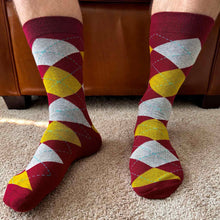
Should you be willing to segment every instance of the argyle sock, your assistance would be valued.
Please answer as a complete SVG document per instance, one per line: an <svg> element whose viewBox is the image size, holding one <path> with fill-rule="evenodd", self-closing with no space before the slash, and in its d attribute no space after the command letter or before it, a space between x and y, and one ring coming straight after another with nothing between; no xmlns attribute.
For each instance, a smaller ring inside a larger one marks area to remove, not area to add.
<svg viewBox="0 0 220 220"><path fill-rule="evenodd" d="M31 161L24 171L13 177L9 182L4 197L4 203L17 211L26 211L33 208L49 193L56 188L63 178L68 168L73 161L79 158L90 155L98 151L101 145L101 137L93 125L88 114L85 102L82 74L83 54L83 26L81 22L74 18L68 17L44 17L36 18L25 23L23 29L33 54L34 58L39 70L47 93L49 105L49 124L41 139L40 144Z"/></svg>
<svg viewBox="0 0 220 220"><path fill-rule="evenodd" d="M170 143L167 128L167 123L169 119L174 99L179 89L189 72L192 66L195 62L200 51L214 22L212 18L203 15L187 13L169 12L161 12L154 14L151 18L150 37L149 41L150 45L151 61L151 66L149 84L147 89L139 104L139 108L137 120L135 128L134 141L129 163L132 187L138 195L151 199L160 199L168 197L176 190L183 180L183 171L177 155Z"/></svg>

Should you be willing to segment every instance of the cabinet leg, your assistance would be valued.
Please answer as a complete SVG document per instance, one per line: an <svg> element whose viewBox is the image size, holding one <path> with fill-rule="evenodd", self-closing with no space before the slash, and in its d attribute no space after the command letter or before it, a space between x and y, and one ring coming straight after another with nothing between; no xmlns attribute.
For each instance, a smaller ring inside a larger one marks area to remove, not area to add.
<svg viewBox="0 0 220 220"><path fill-rule="evenodd" d="M200 107L208 109L209 108L216 108L220 107L220 95L204 95L201 102Z"/></svg>
<svg viewBox="0 0 220 220"><path fill-rule="evenodd" d="M24 96L3 96L3 98L9 110L10 109L26 109L30 107L31 105L31 96L26 95Z"/></svg>

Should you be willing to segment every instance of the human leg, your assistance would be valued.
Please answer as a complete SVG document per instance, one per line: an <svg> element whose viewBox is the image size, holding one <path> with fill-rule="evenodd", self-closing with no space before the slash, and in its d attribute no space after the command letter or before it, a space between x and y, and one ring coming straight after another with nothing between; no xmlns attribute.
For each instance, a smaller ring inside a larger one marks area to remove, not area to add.
<svg viewBox="0 0 220 220"><path fill-rule="evenodd" d="M152 10L151 13L152 15L159 12L183 12L197 14L206 15L211 17L214 19L216 19L219 13L220 9L220 5L219 0L211 0L207 2L207 0L180 0L182 1L176 0L162 0L164 1L158 0L153 0Z"/></svg>
<svg viewBox="0 0 220 220"><path fill-rule="evenodd" d="M139 104L138 116L135 131L134 143L130 160L130 167L132 187L138 195L148 198L154 199L165 198L172 194L178 187L181 183L183 179L183 171L177 155L170 143L167 129L167 125L175 96L196 60L201 49L214 22L213 18L217 18L218 8L217 1L212 0L213 5L206 11L200 0L174 1L168 0L158 1L157 0L153 3L150 32L150 39L151 67L149 83L148 87ZM204 12L201 14L196 14L199 12Z"/></svg>
<svg viewBox="0 0 220 220"><path fill-rule="evenodd" d="M62 16L73 17L81 21L82 23L82 16L78 0L61 0L63 1L53 0L14 0L14 3L20 20L22 25L29 20L40 17L51 16Z"/></svg>
<svg viewBox="0 0 220 220"><path fill-rule="evenodd" d="M49 105L49 124L41 139L40 144L31 161L24 170L9 181L4 197L4 202L16 211L27 211L33 208L49 193L57 187L62 180L70 164L75 160L82 157L90 155L98 151L101 145L101 137L93 125L88 114L86 106L83 85L82 71L84 46L83 43L83 26L80 20L81 13L78 9L77 13L71 13L71 9L75 10L74 8L78 3L77 1L69 0L60 1L56 0L21 0L15 0L16 7L21 21L23 24L23 29L37 65L47 93Z"/></svg>

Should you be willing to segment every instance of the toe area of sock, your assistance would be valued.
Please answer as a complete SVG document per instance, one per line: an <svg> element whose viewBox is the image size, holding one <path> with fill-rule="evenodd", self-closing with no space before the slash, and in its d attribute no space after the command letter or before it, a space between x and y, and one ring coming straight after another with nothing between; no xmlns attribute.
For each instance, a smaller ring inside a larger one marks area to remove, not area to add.
<svg viewBox="0 0 220 220"><path fill-rule="evenodd" d="M8 184L3 198L3 202L8 206L18 212L24 212L29 210L35 207L35 205L36 201L33 201L30 196L31 192L30 190L23 188L13 184Z"/></svg>
<svg viewBox="0 0 220 220"><path fill-rule="evenodd" d="M150 199L164 199L168 197L173 193L174 193L179 186L182 182L182 180L166 180L168 181L164 181L158 182L144 186L140 187L134 187L133 189L139 196Z"/></svg>

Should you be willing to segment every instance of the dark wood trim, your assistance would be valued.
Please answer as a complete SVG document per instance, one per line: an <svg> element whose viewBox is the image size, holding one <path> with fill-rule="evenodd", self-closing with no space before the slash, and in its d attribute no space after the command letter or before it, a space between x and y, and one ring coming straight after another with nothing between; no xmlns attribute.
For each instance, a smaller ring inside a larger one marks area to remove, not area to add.
<svg viewBox="0 0 220 220"><path fill-rule="evenodd" d="M9 24L7 11L6 6L6 1L4 0L0 0L1 1L0 4L0 9L2 9L2 11L4 19L6 34L7 32L8 42L9 51L11 58L11 62L12 66L13 74L12 74L14 78L14 82L17 92L18 95L21 95L21 93L20 89L17 75L17 71L15 62L13 49L12 45L10 29Z"/></svg>

